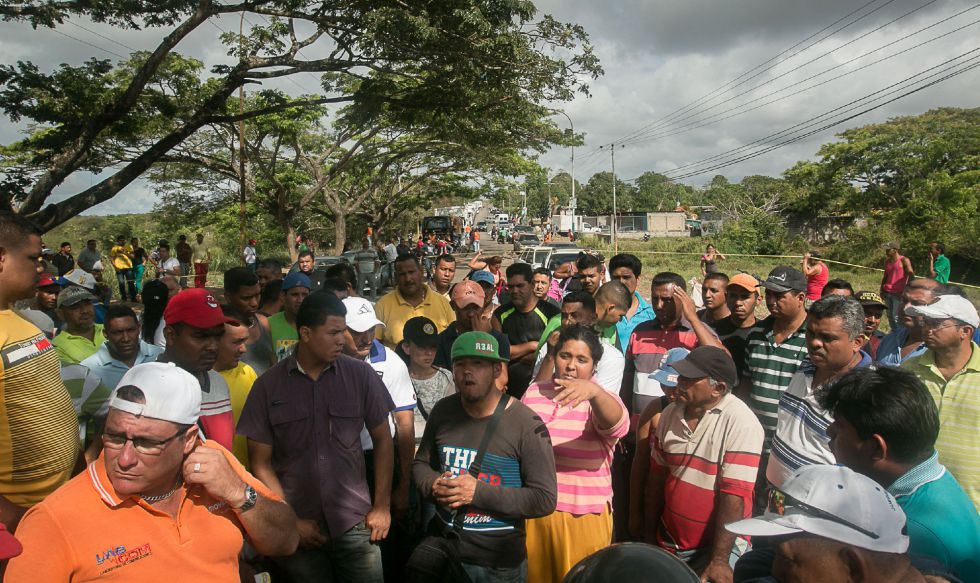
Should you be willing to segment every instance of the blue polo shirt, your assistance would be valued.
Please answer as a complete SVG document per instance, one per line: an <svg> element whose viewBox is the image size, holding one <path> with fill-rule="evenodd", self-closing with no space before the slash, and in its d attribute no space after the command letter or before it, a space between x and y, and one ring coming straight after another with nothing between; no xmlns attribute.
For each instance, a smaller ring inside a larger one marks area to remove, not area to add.
<svg viewBox="0 0 980 583"><path fill-rule="evenodd" d="M626 354L630 338L635 328L640 324L644 322L654 320L656 317L652 306L643 299L639 292L633 292L638 301L638 307L632 318L624 317L616 324L616 328L618 337L618 346L623 353Z"/></svg>
<svg viewBox="0 0 980 583"><path fill-rule="evenodd" d="M897 367L907 360L916 356L920 355L926 351L926 347L923 342L915 349L903 358L901 354L901 349L907 340L910 333L909 328L901 327L888 333L881 341L876 352L875 359L876 364Z"/></svg>
<svg viewBox="0 0 980 583"><path fill-rule="evenodd" d="M938 455L935 451L930 458L908 471L887 488L906 514L910 546L909 555L923 555L933 558L955 573L966 583L980 583L980 517L973 503L955 479L938 460Z"/></svg>
<svg viewBox="0 0 980 583"><path fill-rule="evenodd" d="M101 344L97 352L83 360L79 363L86 367L102 380L103 384L111 390L115 389L123 376L130 368L124 363L115 359L111 354L108 348L108 341ZM149 362L155 362L158 355L162 353L164 349L140 340L140 348L133 365Z"/></svg>

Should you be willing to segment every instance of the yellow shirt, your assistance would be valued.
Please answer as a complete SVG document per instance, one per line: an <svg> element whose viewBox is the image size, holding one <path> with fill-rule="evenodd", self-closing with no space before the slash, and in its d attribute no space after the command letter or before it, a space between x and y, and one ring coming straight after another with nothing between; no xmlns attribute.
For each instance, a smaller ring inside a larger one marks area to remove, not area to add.
<svg viewBox="0 0 980 583"><path fill-rule="evenodd" d="M63 382L57 354L51 342L33 325L11 310L1 310L0 315L0 494L16 505L29 507L41 501L69 479L80 449L78 419L71 398Z"/></svg>
<svg viewBox="0 0 980 583"><path fill-rule="evenodd" d="M53 343L59 358L64 364L79 364L83 360L96 353L105 341L103 324L94 324L95 330L93 340L84 337L71 334L65 328L54 338Z"/></svg>
<svg viewBox="0 0 980 583"><path fill-rule="evenodd" d="M229 388L232 411L236 427L248 395L258 375L250 365L240 362L236 368L218 372L224 378ZM247 470L249 468L247 446L247 439L243 436L235 434L233 444L233 454Z"/></svg>
<svg viewBox="0 0 980 583"><path fill-rule="evenodd" d="M947 382L935 365L934 353L930 350L905 362L902 366L916 375L926 386L934 399L939 410L940 432L935 446L939 454L939 460L952 474L970 497L976 507L980 510L980 425L980 347L972 342L972 355L962 370L958 372Z"/></svg>
<svg viewBox="0 0 980 583"><path fill-rule="evenodd" d="M377 338L393 350L402 340L405 323L410 319L417 316L424 316L432 320L437 329L437 333L442 331L455 321L455 314L448 300L431 290L427 285L423 284L425 295L422 302L417 306L412 306L401 296L397 289L390 292L381 298L375 306L376 316L386 325L377 329Z"/></svg>
<svg viewBox="0 0 980 583"><path fill-rule="evenodd" d="M111 255L114 267L119 270L130 269L133 267L132 261L128 254L132 254L134 249L129 245L116 245L111 248Z"/></svg>

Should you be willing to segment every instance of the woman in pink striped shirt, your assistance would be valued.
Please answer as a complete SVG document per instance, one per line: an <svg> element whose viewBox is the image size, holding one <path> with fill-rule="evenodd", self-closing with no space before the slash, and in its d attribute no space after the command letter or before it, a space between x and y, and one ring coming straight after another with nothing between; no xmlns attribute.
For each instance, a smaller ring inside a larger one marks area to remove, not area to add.
<svg viewBox="0 0 980 583"><path fill-rule="evenodd" d="M528 561L528 581L559 583L571 567L584 557L610 544L612 536L611 498L612 488L610 468L615 444L629 431L629 415L619 396L606 391L592 380L603 349L596 332L589 327L575 325L562 331L558 339L554 380L550 382L531 384L522 399L545 423L550 433L556 461L558 488L557 510L549 516L526 521Z"/></svg>

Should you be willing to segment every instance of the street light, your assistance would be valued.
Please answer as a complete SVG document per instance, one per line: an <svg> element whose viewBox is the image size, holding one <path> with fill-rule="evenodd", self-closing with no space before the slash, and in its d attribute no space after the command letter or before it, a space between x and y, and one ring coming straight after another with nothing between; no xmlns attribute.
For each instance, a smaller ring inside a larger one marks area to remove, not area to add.
<svg viewBox="0 0 980 583"><path fill-rule="evenodd" d="M574 145L573 143L571 146L571 195L569 203L573 217L576 213L577 202L575 188L575 168ZM559 113L568 119L572 136L574 139L574 125L569 115L562 110L554 109L552 111L556 113Z"/></svg>

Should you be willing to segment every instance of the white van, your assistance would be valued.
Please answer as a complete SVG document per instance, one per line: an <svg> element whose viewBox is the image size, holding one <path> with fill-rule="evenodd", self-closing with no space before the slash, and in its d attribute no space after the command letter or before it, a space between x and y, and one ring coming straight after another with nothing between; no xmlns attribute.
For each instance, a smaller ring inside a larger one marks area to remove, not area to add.
<svg viewBox="0 0 980 583"><path fill-rule="evenodd" d="M499 225L500 224L505 224L510 222L509 214L504 213L498 213L494 218L495 222Z"/></svg>

